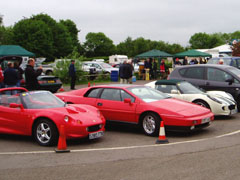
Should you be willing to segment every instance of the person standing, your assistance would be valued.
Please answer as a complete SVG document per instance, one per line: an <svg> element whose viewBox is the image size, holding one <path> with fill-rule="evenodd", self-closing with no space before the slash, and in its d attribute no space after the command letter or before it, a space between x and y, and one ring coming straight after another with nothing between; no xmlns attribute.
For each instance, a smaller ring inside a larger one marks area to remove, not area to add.
<svg viewBox="0 0 240 180"><path fill-rule="evenodd" d="M13 63L11 62L9 62L7 66L9 67L4 71L4 83L6 88L11 87L15 87L17 86L18 76L17 72L13 67Z"/></svg>
<svg viewBox="0 0 240 180"><path fill-rule="evenodd" d="M127 77L127 82L128 84L132 84L132 78L134 70L134 68L132 64L132 62L133 61L129 60L127 62L127 70L126 71L127 75L128 79Z"/></svg>
<svg viewBox="0 0 240 180"><path fill-rule="evenodd" d="M17 72L18 74L18 78L17 87L20 87L21 80L23 79L23 74L24 72L17 62L14 62L14 68Z"/></svg>
<svg viewBox="0 0 240 180"><path fill-rule="evenodd" d="M188 65L188 57L186 55L183 61L183 65Z"/></svg>
<svg viewBox="0 0 240 180"><path fill-rule="evenodd" d="M1 66L0 67L0 88L4 88L4 77L3 72Z"/></svg>
<svg viewBox="0 0 240 180"><path fill-rule="evenodd" d="M166 75L166 67L164 59L162 59L161 62L160 67L161 79L165 79Z"/></svg>
<svg viewBox="0 0 240 180"><path fill-rule="evenodd" d="M71 85L70 86L71 90L75 90L75 86L76 76L75 61L76 60L71 60L71 63L69 67L69 75L71 78Z"/></svg>
<svg viewBox="0 0 240 180"><path fill-rule="evenodd" d="M157 64L156 59L153 59L153 78L156 79L157 79Z"/></svg>
<svg viewBox="0 0 240 180"><path fill-rule="evenodd" d="M119 70L120 83L123 84L127 84L128 80L127 71L128 67L126 59L123 63L123 64L120 65Z"/></svg>
<svg viewBox="0 0 240 180"><path fill-rule="evenodd" d="M34 69L35 61L33 58L30 58L28 61L27 68L26 66L25 72L26 88L29 90L38 90L39 88L39 84L37 78L40 74L41 76L42 71L42 67L41 66L36 70Z"/></svg>

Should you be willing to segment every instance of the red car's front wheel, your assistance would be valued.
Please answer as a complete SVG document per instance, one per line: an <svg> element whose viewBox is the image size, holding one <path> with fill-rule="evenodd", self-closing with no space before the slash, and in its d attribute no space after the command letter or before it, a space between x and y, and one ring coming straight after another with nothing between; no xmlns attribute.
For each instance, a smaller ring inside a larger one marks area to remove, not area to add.
<svg viewBox="0 0 240 180"><path fill-rule="evenodd" d="M35 139L37 142L39 144L43 146L48 146L57 144L58 136L58 131L54 123L46 119L41 119L35 124L33 132L34 134Z"/></svg>
<svg viewBox="0 0 240 180"><path fill-rule="evenodd" d="M148 113L143 117L142 122L142 128L145 134L151 136L156 136L159 132L158 133L160 126L160 119L156 114L152 113Z"/></svg>

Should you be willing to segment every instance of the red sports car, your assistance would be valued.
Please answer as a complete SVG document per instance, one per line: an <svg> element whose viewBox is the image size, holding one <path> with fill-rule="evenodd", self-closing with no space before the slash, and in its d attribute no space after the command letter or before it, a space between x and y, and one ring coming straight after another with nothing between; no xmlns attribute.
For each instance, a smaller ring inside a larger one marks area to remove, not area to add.
<svg viewBox="0 0 240 180"><path fill-rule="evenodd" d="M67 105L61 100L48 91L33 91L29 92L23 88L5 88L0 90L0 133L9 134L29 135L33 135L38 143L44 146L57 144L60 126L64 124L67 139L72 138L77 138L88 137L91 139L102 137L105 129L105 119L97 108L87 105Z"/></svg>
<svg viewBox="0 0 240 180"><path fill-rule="evenodd" d="M198 105L175 99L156 90L148 87L135 85L105 85L101 86L95 86L62 93L58 93L55 95L67 103L86 104L97 107L102 113L106 120L136 124L140 124L145 134L153 136L158 134L161 119L163 120L167 130L190 131L209 126L214 117L210 110Z"/></svg>

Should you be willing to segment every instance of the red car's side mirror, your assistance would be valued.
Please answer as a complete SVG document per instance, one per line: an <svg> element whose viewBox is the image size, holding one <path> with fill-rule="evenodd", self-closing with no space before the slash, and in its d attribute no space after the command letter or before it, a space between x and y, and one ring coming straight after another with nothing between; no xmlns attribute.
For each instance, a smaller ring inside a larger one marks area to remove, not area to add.
<svg viewBox="0 0 240 180"><path fill-rule="evenodd" d="M125 98L124 101L124 103L128 103L131 104L131 99L127 98Z"/></svg>
<svg viewBox="0 0 240 180"><path fill-rule="evenodd" d="M12 108L18 108L23 109L23 105L22 104L10 103L9 107Z"/></svg>

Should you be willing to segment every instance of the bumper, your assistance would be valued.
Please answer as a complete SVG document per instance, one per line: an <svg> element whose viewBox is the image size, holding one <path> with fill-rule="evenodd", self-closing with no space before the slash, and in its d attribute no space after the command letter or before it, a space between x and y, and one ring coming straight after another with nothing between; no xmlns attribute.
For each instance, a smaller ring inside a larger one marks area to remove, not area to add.
<svg viewBox="0 0 240 180"><path fill-rule="evenodd" d="M193 126L165 126L166 130L166 131L170 131L183 132L190 132L194 131L208 127L211 123L212 122L208 122L208 123L201 124Z"/></svg>

